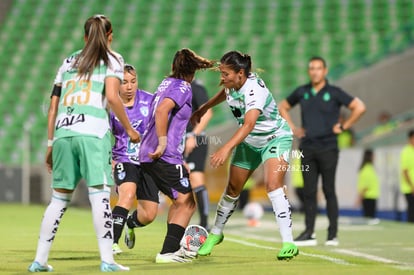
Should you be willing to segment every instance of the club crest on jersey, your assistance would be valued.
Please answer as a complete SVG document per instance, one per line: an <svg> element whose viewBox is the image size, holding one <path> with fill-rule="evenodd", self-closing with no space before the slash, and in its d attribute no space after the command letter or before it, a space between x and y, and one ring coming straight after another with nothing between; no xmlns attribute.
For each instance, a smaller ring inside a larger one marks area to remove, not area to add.
<svg viewBox="0 0 414 275"><path fill-rule="evenodd" d="M187 177L183 178L181 178L180 181L180 183L183 187L188 188L189 186L189 181Z"/></svg>
<svg viewBox="0 0 414 275"><path fill-rule="evenodd" d="M142 106L141 108L140 106L140 111L143 116L147 117L149 113L149 109L148 106Z"/></svg>
<svg viewBox="0 0 414 275"><path fill-rule="evenodd" d="M120 180L124 180L126 176L126 172L125 171L121 171L123 172L118 173L118 179Z"/></svg>

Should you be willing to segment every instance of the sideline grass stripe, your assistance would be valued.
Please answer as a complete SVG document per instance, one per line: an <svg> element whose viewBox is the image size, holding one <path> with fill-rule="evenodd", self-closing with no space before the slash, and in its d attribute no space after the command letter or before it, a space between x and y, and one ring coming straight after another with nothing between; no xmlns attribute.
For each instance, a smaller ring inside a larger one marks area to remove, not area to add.
<svg viewBox="0 0 414 275"><path fill-rule="evenodd" d="M307 253L300 251L299 254L300 255L311 257L319 258L336 264L345 265L354 265L344 260L324 255L315 254L311 253ZM247 246L249 246L259 248L270 250L279 250L275 248L274 247L261 245L251 242L241 240L227 237L226 236L225 240L240 244Z"/></svg>

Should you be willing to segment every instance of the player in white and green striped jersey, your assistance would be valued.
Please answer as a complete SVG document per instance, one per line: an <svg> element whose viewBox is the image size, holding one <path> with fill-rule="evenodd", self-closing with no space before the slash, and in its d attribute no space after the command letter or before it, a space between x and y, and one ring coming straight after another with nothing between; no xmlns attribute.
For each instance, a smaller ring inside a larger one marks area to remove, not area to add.
<svg viewBox="0 0 414 275"><path fill-rule="evenodd" d="M224 239L223 228L235 209L240 193L247 180L260 164L264 164L264 181L280 230L283 246L277 256L278 260L290 259L298 255L298 249L293 242L291 212L289 203L283 188L284 177L288 167L289 158L293 137L292 132L287 123L280 115L273 96L259 77L251 72L251 59L249 55L234 51L225 54L221 59L221 63L219 67L221 74L221 83L225 88L194 112L192 118L193 123L197 122L208 109L226 100L240 126L234 135L216 152L211 156L210 163L214 168L223 165L230 153L234 150L231 162L229 180L227 187L220 200L217 207L215 222L207 239L197 252L200 256L209 255L215 245L219 244Z"/></svg>
<svg viewBox="0 0 414 275"><path fill-rule="evenodd" d="M46 165L52 172L53 180L52 185L53 191L51 200L43 216L35 259L27 270L31 272L46 272L54 270L47 263L50 249L62 218L68 206L73 192L81 178L85 179L88 186L89 196L101 260L100 271L113 271L130 270L114 262L112 251L113 235L110 203L111 167L111 155L110 128L105 103L107 101L130 137L131 141L137 143L140 138L138 133L132 128L118 94L123 77L123 58L109 48L112 41L112 25L108 18L102 15L96 15L89 18L84 24L85 37L85 45L83 49L73 54L65 60L59 70L54 84L48 116L48 146L46 156Z"/></svg>

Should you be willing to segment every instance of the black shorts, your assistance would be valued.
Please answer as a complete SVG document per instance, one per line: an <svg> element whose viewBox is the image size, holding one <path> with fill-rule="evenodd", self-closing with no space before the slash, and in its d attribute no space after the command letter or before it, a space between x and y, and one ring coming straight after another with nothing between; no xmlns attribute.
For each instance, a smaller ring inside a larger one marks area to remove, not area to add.
<svg viewBox="0 0 414 275"><path fill-rule="evenodd" d="M143 177L142 169L141 169L140 165L124 162L125 163L120 162L115 165L114 170L114 179L117 186L121 185L125 182L134 182L137 186L136 192L136 196L138 200L146 200L155 202L159 204L159 190L155 184L149 178L148 180Z"/></svg>
<svg viewBox="0 0 414 275"><path fill-rule="evenodd" d="M191 185L189 181L189 175L186 169L183 165L178 164L178 165L168 163L163 160L159 159L150 163L141 163L142 171L144 177L146 181L153 181L161 192L162 192L173 200L177 199L178 193L186 194L192 191Z"/></svg>
<svg viewBox="0 0 414 275"><path fill-rule="evenodd" d="M206 140L206 136L197 136L197 147L195 147L191 153L190 153L186 159L186 161L188 164L192 172L198 171L199 172L204 172L205 168L205 164L208 151L208 146Z"/></svg>

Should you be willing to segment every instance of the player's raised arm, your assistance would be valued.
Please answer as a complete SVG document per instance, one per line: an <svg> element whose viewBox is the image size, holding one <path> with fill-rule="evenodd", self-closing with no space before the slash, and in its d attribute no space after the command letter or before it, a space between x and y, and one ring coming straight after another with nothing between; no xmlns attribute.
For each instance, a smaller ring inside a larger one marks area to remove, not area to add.
<svg viewBox="0 0 414 275"><path fill-rule="evenodd" d="M207 111L208 110L224 101L225 101L226 97L225 91L223 87L215 96L214 96L193 113L190 119L191 122L194 126L198 124L203 116Z"/></svg>
<svg viewBox="0 0 414 275"><path fill-rule="evenodd" d="M106 95L108 103L115 114L125 129L132 142L136 143L140 141L140 136L138 132L134 129L132 127L125 112L124 107L118 95L120 87L120 80L115 77L107 77L105 81L105 85Z"/></svg>

